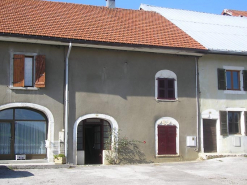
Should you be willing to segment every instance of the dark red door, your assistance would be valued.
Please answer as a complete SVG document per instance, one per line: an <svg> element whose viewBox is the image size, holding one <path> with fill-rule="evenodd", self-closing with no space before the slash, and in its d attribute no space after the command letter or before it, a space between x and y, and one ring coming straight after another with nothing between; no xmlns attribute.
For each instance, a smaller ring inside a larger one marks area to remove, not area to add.
<svg viewBox="0 0 247 185"><path fill-rule="evenodd" d="M217 152L217 148L216 135L216 120L214 120L204 119L203 122L203 136L204 148L204 152L206 153Z"/></svg>
<svg viewBox="0 0 247 185"><path fill-rule="evenodd" d="M176 126L171 126L159 125L158 128L158 155L176 154Z"/></svg>

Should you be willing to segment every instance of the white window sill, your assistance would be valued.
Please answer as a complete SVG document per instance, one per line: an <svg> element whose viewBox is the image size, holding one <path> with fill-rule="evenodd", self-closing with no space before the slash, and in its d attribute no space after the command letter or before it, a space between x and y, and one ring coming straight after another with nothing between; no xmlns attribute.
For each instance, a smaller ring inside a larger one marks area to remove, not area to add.
<svg viewBox="0 0 247 185"><path fill-rule="evenodd" d="M157 158L172 157L179 157L181 155L177 154L174 154L176 155L156 155Z"/></svg>
<svg viewBox="0 0 247 185"><path fill-rule="evenodd" d="M244 91L238 90L240 91L236 90L237 91L233 90L224 90L224 94L246 94L246 91Z"/></svg>
<svg viewBox="0 0 247 185"><path fill-rule="evenodd" d="M39 88L35 87L19 87L7 86L12 90L39 90Z"/></svg>
<svg viewBox="0 0 247 185"><path fill-rule="evenodd" d="M179 100L177 99L172 100L164 99L159 99L155 98L156 101L159 102L175 102Z"/></svg>

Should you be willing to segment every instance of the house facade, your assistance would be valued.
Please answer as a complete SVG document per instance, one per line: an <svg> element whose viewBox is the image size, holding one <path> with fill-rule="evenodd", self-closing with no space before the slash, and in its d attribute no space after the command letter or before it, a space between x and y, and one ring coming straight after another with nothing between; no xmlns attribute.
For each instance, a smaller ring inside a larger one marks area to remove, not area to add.
<svg viewBox="0 0 247 185"><path fill-rule="evenodd" d="M141 9L149 11L154 11L159 13L177 26L209 50L200 58L198 65L199 77L200 115L200 150L201 154L206 154L210 153L217 154L244 154L247 152L246 111L246 101L247 97L246 93L247 45L247 20L243 17L234 17L204 13L190 11L164 8L146 5L141 5Z"/></svg>
<svg viewBox="0 0 247 185"><path fill-rule="evenodd" d="M198 157L198 146L196 142L198 138L198 94L197 60L205 50L204 47L163 17L156 13L136 10L115 9L109 8L75 4L32 0L4 0L0 1L2 20L0 30L1 74L0 95L1 99L0 112L0 159L12 160L19 155L25 155L27 159L46 159L52 163L54 154L65 153L68 162L75 164L106 164L105 155L112 148L106 145L106 141L122 137L143 142L139 145L140 155L128 158L125 162L133 163L193 160ZM16 17L16 8L22 13Z"/></svg>

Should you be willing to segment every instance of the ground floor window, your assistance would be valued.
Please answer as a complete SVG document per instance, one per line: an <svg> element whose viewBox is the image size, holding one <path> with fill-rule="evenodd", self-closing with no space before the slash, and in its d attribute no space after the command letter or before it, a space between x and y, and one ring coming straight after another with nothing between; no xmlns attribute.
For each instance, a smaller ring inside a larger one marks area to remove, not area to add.
<svg viewBox="0 0 247 185"><path fill-rule="evenodd" d="M0 159L14 159L15 155L22 154L27 154L27 159L38 158L46 158L46 152L45 141L47 138L47 120L44 114L35 110L30 109L18 108L14 108L12 109L8 109L0 111Z"/></svg>
<svg viewBox="0 0 247 185"><path fill-rule="evenodd" d="M246 116L244 116L245 118L243 119L241 119L242 112L238 111L220 111L220 119L221 135L236 134L241 134L241 120L244 120L246 122ZM244 112L244 115L246 115L246 112Z"/></svg>

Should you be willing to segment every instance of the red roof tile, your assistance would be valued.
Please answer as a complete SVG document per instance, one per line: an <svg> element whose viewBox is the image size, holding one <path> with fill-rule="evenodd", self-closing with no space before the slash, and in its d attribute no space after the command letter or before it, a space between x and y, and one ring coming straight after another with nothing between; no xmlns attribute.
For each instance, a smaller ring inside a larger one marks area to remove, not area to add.
<svg viewBox="0 0 247 185"><path fill-rule="evenodd" d="M36 36L44 36L58 38L76 39L86 41L96 41L112 43L135 44L139 45L182 48L205 49L205 48L169 21L157 13L138 10L118 9L120 8L112 9L105 7L66 3L37 0L0 0L0 33L6 33Z"/></svg>
<svg viewBox="0 0 247 185"><path fill-rule="evenodd" d="M222 13L223 15L227 14L226 15L236 16L243 17L247 17L247 11L232 10L225 9Z"/></svg>

